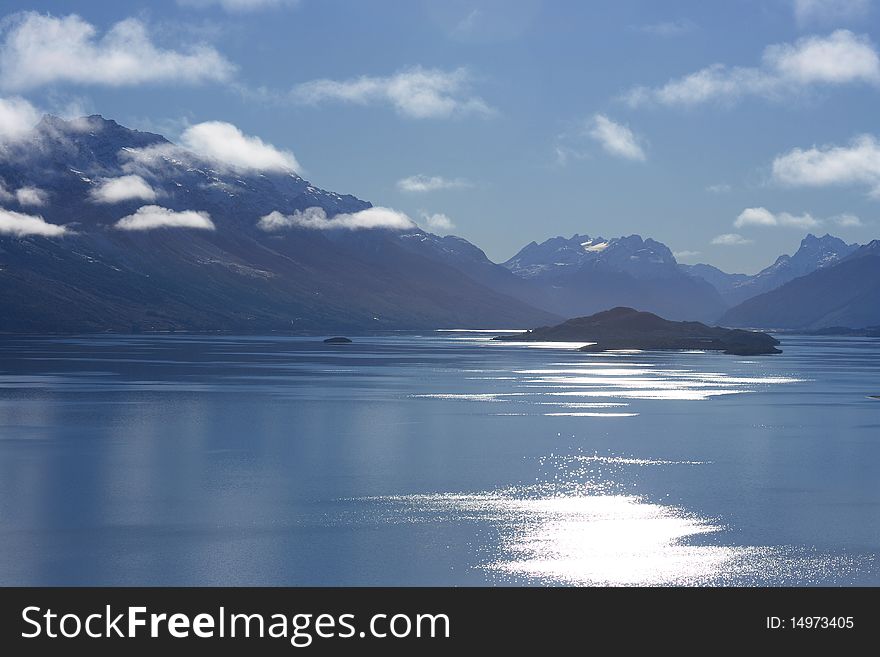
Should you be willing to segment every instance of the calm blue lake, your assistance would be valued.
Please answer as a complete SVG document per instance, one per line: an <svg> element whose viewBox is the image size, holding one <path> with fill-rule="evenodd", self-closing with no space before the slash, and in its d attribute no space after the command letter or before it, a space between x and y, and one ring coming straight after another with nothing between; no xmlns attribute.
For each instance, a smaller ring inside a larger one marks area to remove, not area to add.
<svg viewBox="0 0 880 657"><path fill-rule="evenodd" d="M310 338L182 336L7 337L0 339L0 584L7 585L827 585L880 585L880 399L880 342L868 339L784 337L781 356L746 358L694 352L581 354L568 345L497 343L485 332L437 332L356 338L354 344L331 346Z"/></svg>

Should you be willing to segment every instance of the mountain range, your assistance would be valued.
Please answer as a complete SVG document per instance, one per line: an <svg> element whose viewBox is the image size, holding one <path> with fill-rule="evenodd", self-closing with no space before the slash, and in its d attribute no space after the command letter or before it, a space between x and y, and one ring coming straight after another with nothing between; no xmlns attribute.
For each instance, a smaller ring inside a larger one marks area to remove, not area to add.
<svg viewBox="0 0 880 657"><path fill-rule="evenodd" d="M608 239L576 234L569 239L556 237L539 244L532 242L503 264L511 272L541 289L541 306L567 318L588 315L616 306L628 306L676 319L712 320L718 317L726 307L717 289L705 280L682 271L669 248L662 243L636 235Z"/></svg>
<svg viewBox="0 0 880 657"><path fill-rule="evenodd" d="M708 280L718 290L728 307L736 306L746 300L777 288L788 282L817 270L835 265L858 249L859 244L847 244L842 240L828 234L820 238L809 233L802 241L798 250L792 255L782 255L771 265L752 276L741 274L728 274L710 265L703 264L691 265L679 265L683 272Z"/></svg>
<svg viewBox="0 0 880 657"><path fill-rule="evenodd" d="M719 321L734 326L793 328L880 325L880 254L876 242L860 247L831 236L807 236L793 255L784 255L757 275L729 274L707 264L680 265L666 244L636 235L605 238L578 234L529 244L504 263L493 263L480 248L461 238L425 232L403 214L351 196L319 189L285 166L238 166L179 147L160 135L130 129L97 115L70 121L46 115L27 137L0 147L0 332L65 332L167 330L277 331L296 332L457 327L534 327L625 305L676 320Z"/></svg>

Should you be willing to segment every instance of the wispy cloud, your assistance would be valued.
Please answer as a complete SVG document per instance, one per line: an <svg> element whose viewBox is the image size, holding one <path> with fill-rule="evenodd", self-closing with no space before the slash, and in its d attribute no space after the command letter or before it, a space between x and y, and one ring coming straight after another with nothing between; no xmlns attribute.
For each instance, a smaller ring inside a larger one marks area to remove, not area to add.
<svg viewBox="0 0 880 657"><path fill-rule="evenodd" d="M792 0L795 18L798 24L803 27L814 23L827 24L864 18L868 14L871 7L871 0Z"/></svg>
<svg viewBox="0 0 880 657"><path fill-rule="evenodd" d="M453 229L455 225L451 219L446 214L440 213L431 214L424 212L421 213L421 218L425 226L432 230L439 231L448 231Z"/></svg>
<svg viewBox="0 0 880 657"><path fill-rule="evenodd" d="M732 189L731 185L724 183L720 183L716 184L711 184L706 187L706 191L711 193L720 194L729 193Z"/></svg>
<svg viewBox="0 0 880 657"><path fill-rule="evenodd" d="M0 208L0 234L11 235L18 237L34 236L59 237L69 233L66 227L46 222L42 216L25 214Z"/></svg>
<svg viewBox="0 0 880 657"><path fill-rule="evenodd" d="M136 212L121 219L115 224L115 228L127 231L142 231L166 228L181 228L205 230L214 230L215 226L207 212L186 210L182 211L176 211L156 205L147 205L139 208Z"/></svg>
<svg viewBox="0 0 880 657"><path fill-rule="evenodd" d="M828 145L806 149L797 148L775 158L772 165L772 176L778 182L791 186L822 187L838 185L868 185L870 195L880 199L880 142L872 135L866 134L857 137L845 146Z"/></svg>
<svg viewBox="0 0 880 657"><path fill-rule="evenodd" d="M697 25L693 21L686 19L664 21L648 24L634 25L629 28L633 31L666 38L672 38L686 35L693 32L697 29Z"/></svg>
<svg viewBox="0 0 880 657"><path fill-rule="evenodd" d="M175 144L160 143L141 148L135 148L125 147L119 151L118 157L122 162L121 169L131 175L146 175L169 162L190 165L195 164L200 161L197 155Z"/></svg>
<svg viewBox="0 0 880 657"><path fill-rule="evenodd" d="M757 207L744 209L734 222L734 228L742 228L746 226L752 226L771 227L775 226L792 227L803 229L812 229L818 227L821 222L808 213L796 215L786 212L774 213L763 207Z"/></svg>
<svg viewBox="0 0 880 657"><path fill-rule="evenodd" d="M755 227L791 227L803 230L810 230L818 228L825 223L833 223L840 227L858 227L863 226L861 219L856 215L849 213L840 214L824 219L817 218L808 213L797 215L786 212L775 213L763 207L756 207L743 210L734 222L734 228Z"/></svg>
<svg viewBox="0 0 880 657"><path fill-rule="evenodd" d="M590 157L588 153L580 149L569 146L565 142L571 138L564 134L557 136L556 143L553 148L554 160L556 165L562 167L567 166L570 161L584 160Z"/></svg>
<svg viewBox="0 0 880 657"><path fill-rule="evenodd" d="M700 251L686 250L682 250L673 252L673 256L678 260L686 259L685 260L694 258L702 253Z"/></svg>
<svg viewBox="0 0 880 657"><path fill-rule="evenodd" d="M481 45L496 44L513 40L523 36L534 24L534 19L541 9L541 0L520 0L513 2L502 0L468 0L464 2L451 2L447 0L423 0L420 4L430 20L443 30L447 36L458 41Z"/></svg>
<svg viewBox="0 0 880 657"><path fill-rule="evenodd" d="M729 233L727 234L722 234L717 236L711 240L711 244L715 245L730 246L741 246L753 243L752 240L744 238L741 234Z"/></svg>
<svg viewBox="0 0 880 657"><path fill-rule="evenodd" d="M294 7L300 4L300 0L176 0L180 6L202 9L216 6L230 13L242 13L265 9L284 7Z"/></svg>
<svg viewBox="0 0 880 657"><path fill-rule="evenodd" d="M723 64L715 64L680 78L674 79L659 87L635 87L623 98L632 106L655 103L660 105L687 107L712 102L733 102L748 96L779 98L824 85L865 84L880 85L880 57L869 37L857 35L847 30L838 30L827 36L809 36L792 43L775 44L765 49L760 67L729 67Z"/></svg>
<svg viewBox="0 0 880 657"><path fill-rule="evenodd" d="M402 191L412 193L422 193L448 189L464 189L474 186L468 181L461 178L447 178L440 176L431 176L420 174L401 179L397 181L397 187Z"/></svg>
<svg viewBox="0 0 880 657"><path fill-rule="evenodd" d="M864 224L858 216L848 213L844 213L830 218L830 220L839 226L844 228L853 227L862 227Z"/></svg>
<svg viewBox="0 0 880 657"><path fill-rule="evenodd" d="M16 201L22 206L41 207L47 205L49 197L48 193L44 190L33 186L28 186L17 189L15 192Z"/></svg>
<svg viewBox="0 0 880 657"><path fill-rule="evenodd" d="M601 145L606 152L617 157L638 161L644 161L646 156L639 139L630 128L615 122L602 114L595 114L590 121L587 134Z"/></svg>
<svg viewBox="0 0 880 657"><path fill-rule="evenodd" d="M450 35L459 37L468 35L480 29L481 25L485 19L485 12L479 8L475 8L471 10L458 22L454 26L450 31Z"/></svg>
<svg viewBox="0 0 880 657"><path fill-rule="evenodd" d="M338 214L329 219L324 208L312 207L286 215L276 211L259 218L258 227L267 232L275 232L292 228L299 228L315 230L352 230L375 229L404 230L415 227L414 222L404 213L386 207L373 207L358 212Z"/></svg>
<svg viewBox="0 0 880 657"><path fill-rule="evenodd" d="M360 105L389 104L401 115L417 119L442 118L465 115L491 116L496 112L481 98L470 93L472 77L467 69L461 68L449 71L423 68L416 66L385 77L364 76L346 80L319 79L297 85L291 92L290 97L294 102L315 105L327 102L342 102Z"/></svg>
<svg viewBox="0 0 880 657"><path fill-rule="evenodd" d="M140 175L127 175L114 178L102 179L90 192L90 199L96 203L111 204L132 200L154 201L157 197L156 191Z"/></svg>
<svg viewBox="0 0 880 657"><path fill-rule="evenodd" d="M112 86L128 86L146 83L167 82L188 83L228 80L235 67L211 46L199 43L191 44L181 51L160 48L152 40L146 25L140 19L130 18L116 23L100 36L96 27L76 14L60 17L34 12L23 12L6 19L0 49L0 86L12 90L25 90L55 83L67 83Z"/></svg>

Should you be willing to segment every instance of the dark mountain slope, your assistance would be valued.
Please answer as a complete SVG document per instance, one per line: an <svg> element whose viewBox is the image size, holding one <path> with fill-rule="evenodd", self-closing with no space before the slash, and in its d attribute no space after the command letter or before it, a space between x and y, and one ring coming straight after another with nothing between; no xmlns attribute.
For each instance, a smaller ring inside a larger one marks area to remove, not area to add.
<svg viewBox="0 0 880 657"><path fill-rule="evenodd" d="M558 318L481 284L457 268L402 247L398 231L293 228L271 234L257 228L258 218L276 210L285 214L321 207L329 217L369 209L371 205L354 197L317 189L291 171L269 173L235 170L206 161L171 144L161 136L131 130L96 116L71 123L47 116L29 139L0 153L0 174L5 190L31 186L44 190L48 200L42 208L23 207L13 197L1 203L7 210L41 216L50 223L67 225L70 233L62 237L0 235L0 331L95 331L164 330L299 331L425 328L460 326L512 327L552 321ZM101 178L139 174L159 193L155 203L171 210L208 211L216 231L171 228L125 232L114 227L115 222L151 201L129 200L111 204L94 204L89 195Z"/></svg>
<svg viewBox="0 0 880 657"><path fill-rule="evenodd" d="M831 326L861 328L880 324L880 241L874 240L839 263L793 280L775 290L750 299L731 309L722 317L721 322L729 325L799 329L817 329Z"/></svg>

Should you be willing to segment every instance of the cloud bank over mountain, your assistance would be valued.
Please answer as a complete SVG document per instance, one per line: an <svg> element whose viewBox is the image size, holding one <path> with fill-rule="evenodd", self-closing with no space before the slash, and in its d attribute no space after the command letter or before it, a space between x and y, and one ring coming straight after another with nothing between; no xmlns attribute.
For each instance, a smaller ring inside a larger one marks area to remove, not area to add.
<svg viewBox="0 0 880 657"><path fill-rule="evenodd" d="M329 218L324 208L313 207L285 215L278 211L274 211L260 218L258 225L263 231L272 232L292 228L300 228L312 230L356 230L375 229L404 230L414 228L416 224L404 213L386 207L372 207L355 213L341 213Z"/></svg>
<svg viewBox="0 0 880 657"><path fill-rule="evenodd" d="M215 226L207 212L186 210L182 211L176 211L156 205L147 205L139 208L134 214L123 217L114 225L117 229L125 231L143 231L167 228L185 228L201 230L215 230Z"/></svg>

